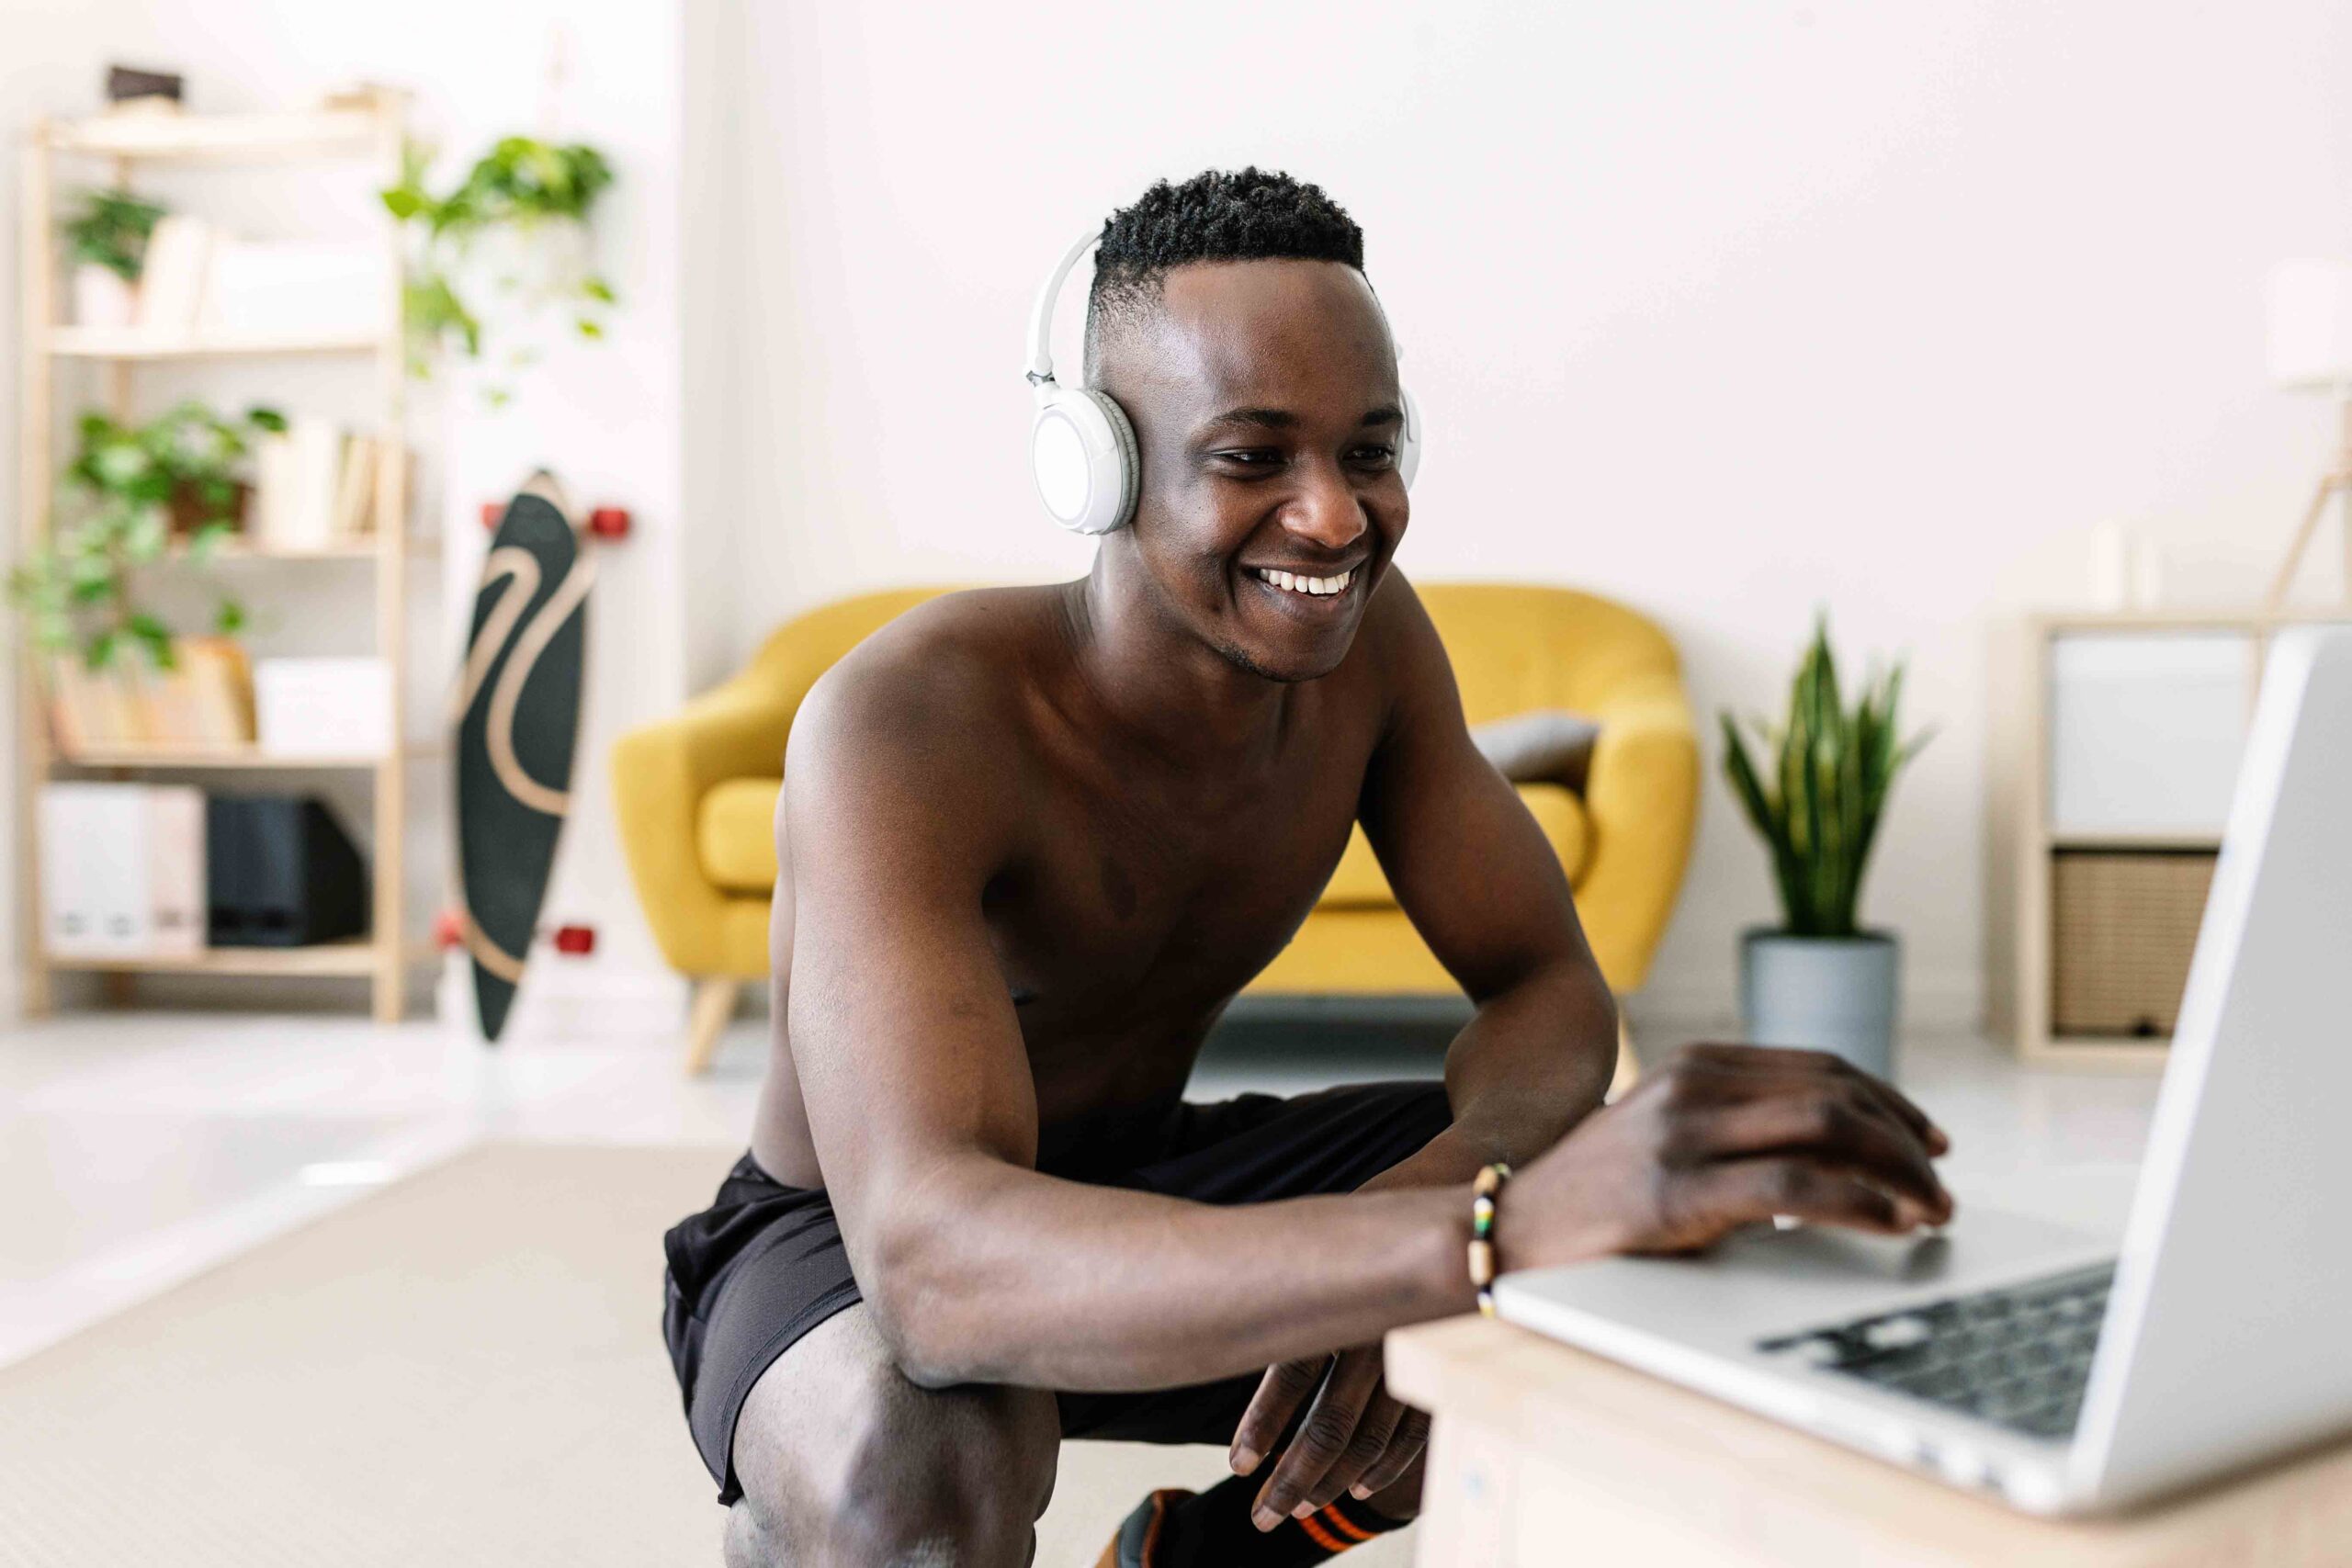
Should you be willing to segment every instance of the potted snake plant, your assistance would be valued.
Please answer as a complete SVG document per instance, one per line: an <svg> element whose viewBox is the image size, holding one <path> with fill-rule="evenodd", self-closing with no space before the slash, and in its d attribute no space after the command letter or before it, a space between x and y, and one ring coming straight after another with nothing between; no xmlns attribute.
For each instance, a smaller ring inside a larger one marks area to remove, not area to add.
<svg viewBox="0 0 2352 1568"><path fill-rule="evenodd" d="M1740 1012L1751 1043L1830 1050L1877 1076L1890 1072L1899 1004L1900 945L1894 933L1861 928L1857 918L1864 874L1894 782L1928 738L1898 739L1902 664L1869 676L1852 707L1844 705L1824 615L1795 674L1785 722L1747 721L1760 750L1752 757L1741 727L1729 713L1722 714L1725 770L1734 791L1770 851L1783 918L1780 927L1751 929L1743 937L1740 967Z"/></svg>

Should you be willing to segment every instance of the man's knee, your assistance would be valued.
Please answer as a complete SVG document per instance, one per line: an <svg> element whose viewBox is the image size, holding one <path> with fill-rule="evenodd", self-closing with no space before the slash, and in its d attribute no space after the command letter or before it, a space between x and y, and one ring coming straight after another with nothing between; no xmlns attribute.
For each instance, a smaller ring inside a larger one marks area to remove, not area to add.
<svg viewBox="0 0 2352 1568"><path fill-rule="evenodd" d="M947 1411L927 1409L921 1433L876 1432L856 1455L835 1509L832 1533L846 1545L841 1561L920 1568L1019 1568L1030 1561L1035 1522L1049 1497L1058 1446L1058 1425L1052 1400L1025 1391L975 1389L922 1396L946 1404Z"/></svg>
<svg viewBox="0 0 2352 1568"><path fill-rule="evenodd" d="M1050 1495L1060 1434L1053 1399L1033 1391L982 1387L925 1393L877 1368L872 1400L862 1400L861 1418L834 1432L812 1462L786 1463L776 1451L739 1456L738 1473L745 1494L729 1521L727 1541L729 1568L769 1568L773 1564L872 1564L898 1568L1017 1568L1030 1560L1034 1525Z"/></svg>

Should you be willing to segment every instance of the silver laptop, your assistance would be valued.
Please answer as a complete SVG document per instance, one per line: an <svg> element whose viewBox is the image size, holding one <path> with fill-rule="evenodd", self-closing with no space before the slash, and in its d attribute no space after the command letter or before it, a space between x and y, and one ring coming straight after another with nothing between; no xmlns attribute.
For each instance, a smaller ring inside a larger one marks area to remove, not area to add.
<svg viewBox="0 0 2352 1568"><path fill-rule="evenodd" d="M2352 1428L2352 629L2298 628L2275 639L2120 1251L2027 1216L1964 1208L1947 1233L1903 1242L1817 1227L1743 1232L1697 1259L1623 1258L1506 1276L1496 1291L1500 1316L1639 1369L2041 1514L2111 1510Z"/></svg>

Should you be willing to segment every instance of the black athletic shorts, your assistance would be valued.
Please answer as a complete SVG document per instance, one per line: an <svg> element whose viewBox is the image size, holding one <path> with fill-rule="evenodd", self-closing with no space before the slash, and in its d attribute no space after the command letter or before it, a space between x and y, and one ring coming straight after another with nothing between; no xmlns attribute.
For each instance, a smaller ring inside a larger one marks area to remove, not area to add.
<svg viewBox="0 0 2352 1568"><path fill-rule="evenodd" d="M746 1154L721 1185L713 1205L668 1231L664 1332L694 1439L727 1505L741 1495L731 1464L732 1434L742 1404L765 1368L801 1337L861 1297L825 1190L786 1187L773 1179ZM1178 1103L1142 1137L1122 1138L1118 1154L1075 1155L1043 1168L1069 1179L1219 1204L1238 1204L1349 1191L1417 1151L1448 1125L1452 1117L1442 1085L1434 1081L1340 1087L1287 1100L1257 1093L1214 1104ZM1060 1393L1057 1400L1065 1436L1176 1443L1228 1443L1261 1375L1255 1372L1214 1383L1138 1393Z"/></svg>

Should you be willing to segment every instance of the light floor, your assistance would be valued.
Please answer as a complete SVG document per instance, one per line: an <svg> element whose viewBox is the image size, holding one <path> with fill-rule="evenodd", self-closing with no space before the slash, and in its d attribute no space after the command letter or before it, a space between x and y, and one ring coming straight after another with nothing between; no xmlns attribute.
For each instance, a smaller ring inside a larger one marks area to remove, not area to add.
<svg viewBox="0 0 2352 1568"><path fill-rule="evenodd" d="M12 1029L0 1041L0 1337L3 1365L377 1185L486 1137L709 1145L716 1173L745 1140L763 1055L762 1024L739 1024L709 1077L685 1080L671 1043L513 1043L492 1051L429 1022L381 1027L338 1017L131 1011L79 1015ZM1912 1042L1900 1077L1955 1137L1947 1177L1960 1199L2034 1211L2112 1233L2120 1228L2157 1085L2154 1077L2025 1073L1984 1041L1959 1038ZM1291 1093L1350 1079L1436 1075L1435 1054L1395 1041L1367 1048L1327 1029L1251 1033L1246 1053L1214 1048L1194 1078L1193 1097L1207 1100L1250 1089Z"/></svg>

